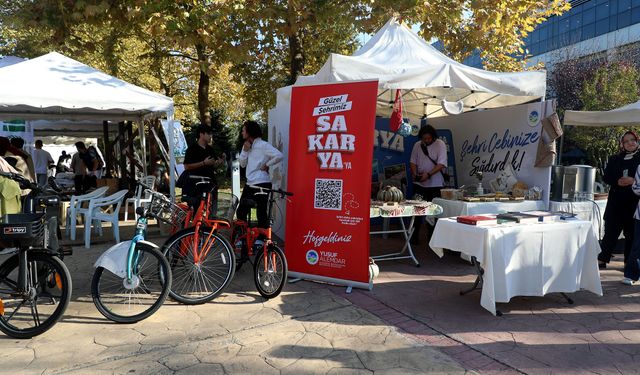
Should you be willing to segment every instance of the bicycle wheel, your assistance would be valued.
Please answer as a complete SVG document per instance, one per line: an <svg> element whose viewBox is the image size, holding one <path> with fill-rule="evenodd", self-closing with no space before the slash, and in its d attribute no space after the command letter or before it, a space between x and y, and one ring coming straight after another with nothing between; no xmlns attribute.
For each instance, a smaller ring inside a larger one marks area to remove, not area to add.
<svg viewBox="0 0 640 375"><path fill-rule="evenodd" d="M233 229L231 239L231 243L234 248L234 250L236 261L236 272L241 268L244 263L250 260L248 253L246 237L246 228L243 226L239 226L235 225ZM243 252L245 253L243 257Z"/></svg>
<svg viewBox="0 0 640 375"><path fill-rule="evenodd" d="M211 228L201 227L197 234L197 241L195 240L196 228L192 227L178 232L167 241L162 252L169 262L173 276L173 283L170 292L170 297L181 303L192 305L206 303L217 297L233 278L235 271L235 258L231 246L226 239L211 230Z"/></svg>
<svg viewBox="0 0 640 375"><path fill-rule="evenodd" d="M273 243L266 248L267 254L265 263L264 248L257 253L254 264L254 279L257 289L262 296L269 299L278 296L282 290L287 277L287 262L282 250Z"/></svg>
<svg viewBox="0 0 640 375"><path fill-rule="evenodd" d="M102 267L97 267L94 273L91 287L94 304L101 314L110 320L120 323L134 323L142 320L150 316L157 311L167 298L171 285L171 272L168 262L157 249L142 243L137 243L135 250L138 254L138 261L133 273L131 282Z"/></svg>
<svg viewBox="0 0 640 375"><path fill-rule="evenodd" d="M3 312L0 316L0 331L14 338L23 339L34 337L48 330L63 316L71 297L72 283L70 274L64 263L58 258L49 254L30 251L27 255L27 293L18 292L19 255L15 255L6 260L0 267L0 300L3 306Z"/></svg>

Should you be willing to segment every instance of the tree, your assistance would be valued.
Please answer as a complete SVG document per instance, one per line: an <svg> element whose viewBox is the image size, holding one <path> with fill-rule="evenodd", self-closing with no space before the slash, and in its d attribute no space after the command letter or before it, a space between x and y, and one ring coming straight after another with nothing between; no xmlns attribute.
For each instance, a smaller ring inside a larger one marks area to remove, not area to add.
<svg viewBox="0 0 640 375"><path fill-rule="evenodd" d="M372 6L372 15L369 25L374 27L389 17L390 12L396 11L409 24L420 24L421 36L428 41L434 38L442 41L445 47L445 53L459 62L472 54L474 50L478 49L486 69L498 71L519 71L525 69L527 53L524 49L524 38L550 16L561 14L570 9L570 0L433 0L428 1L408 0L376 0Z"/></svg>
<svg viewBox="0 0 640 375"><path fill-rule="evenodd" d="M640 93L640 75L638 71L632 64L620 61L604 64L597 68L592 76L585 81L579 98L584 104L583 110L600 111L609 110L637 101ZM625 129L621 127L606 127L596 128L574 127L570 135L576 144L586 152L589 158L602 174L607 160L612 155L619 152L619 140Z"/></svg>

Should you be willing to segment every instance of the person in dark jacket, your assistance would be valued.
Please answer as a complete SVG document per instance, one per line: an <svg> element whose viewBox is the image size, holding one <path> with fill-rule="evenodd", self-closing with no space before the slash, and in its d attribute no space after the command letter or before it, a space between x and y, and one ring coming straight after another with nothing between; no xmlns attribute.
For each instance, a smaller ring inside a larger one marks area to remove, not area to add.
<svg viewBox="0 0 640 375"><path fill-rule="evenodd" d="M637 135L631 131L626 131L620 141L621 152L611 157L606 166L603 178L604 182L610 185L610 189L604 215L604 236L601 242L601 252L598 257L600 269L606 268L606 264L610 262L614 248L622 231L625 237L624 258L626 264L634 237L634 222L633 215L639 199L632 190L635 172L640 162L640 155Z"/></svg>

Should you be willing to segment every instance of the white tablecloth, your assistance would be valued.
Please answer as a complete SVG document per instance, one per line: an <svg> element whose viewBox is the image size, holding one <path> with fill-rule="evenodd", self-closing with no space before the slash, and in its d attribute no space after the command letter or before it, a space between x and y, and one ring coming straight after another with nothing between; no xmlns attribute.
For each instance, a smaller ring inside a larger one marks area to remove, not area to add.
<svg viewBox="0 0 640 375"><path fill-rule="evenodd" d="M603 217L607 202L606 198L605 200L571 202L549 201L549 211L556 211L573 212L579 219L591 222L595 233L598 238L602 238L604 231L604 221Z"/></svg>
<svg viewBox="0 0 640 375"><path fill-rule="evenodd" d="M437 223L429 246L441 257L444 248L456 250L471 256L475 256L484 269L484 274L481 299L481 305L495 315L496 311L495 302L505 303L515 296L541 296L553 292L573 292L581 289L585 289L602 296L602 290L597 262L597 255L600 251L599 243L594 233L590 222L580 220L533 224L534 225L504 224L491 227L480 227L458 223L452 219L441 219Z"/></svg>
<svg viewBox="0 0 640 375"><path fill-rule="evenodd" d="M441 198L433 198L433 203L440 205L443 209L443 213L439 217L451 217L463 215L494 214L512 211L545 210L546 208L543 200L533 201L528 200L522 201L485 202L469 202L454 200L449 200Z"/></svg>

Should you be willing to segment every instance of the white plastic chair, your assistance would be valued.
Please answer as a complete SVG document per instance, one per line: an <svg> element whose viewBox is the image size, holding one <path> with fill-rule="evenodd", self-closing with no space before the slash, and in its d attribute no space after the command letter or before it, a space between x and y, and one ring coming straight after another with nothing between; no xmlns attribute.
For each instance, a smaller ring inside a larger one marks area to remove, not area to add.
<svg viewBox="0 0 640 375"><path fill-rule="evenodd" d="M133 212L135 213L138 207L151 202L151 195L147 192L143 186L137 185L136 188L134 197L127 198L125 202L124 215L124 221L128 221L129 203L133 203ZM141 179L142 184L155 190L155 184L156 176L147 176ZM142 196L144 190L144 198Z"/></svg>
<svg viewBox="0 0 640 375"><path fill-rule="evenodd" d="M77 216L83 213L87 208L82 206L84 202L89 202L91 199L104 196L108 190L108 186L103 186L92 191L86 194L77 196L72 196L70 200L69 206L66 213L66 234L69 235L71 240L76 240L76 232Z"/></svg>
<svg viewBox="0 0 640 375"><path fill-rule="evenodd" d="M112 225L113 232L116 243L120 243L119 228L119 212L124 198L128 191L126 189L117 192L109 196L91 199L87 210L83 212L85 226L84 230L85 238L85 248L90 248L91 230L92 226L95 226L101 236L102 234L102 222L110 222Z"/></svg>

